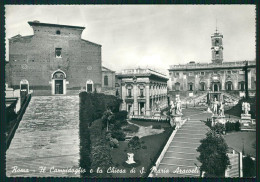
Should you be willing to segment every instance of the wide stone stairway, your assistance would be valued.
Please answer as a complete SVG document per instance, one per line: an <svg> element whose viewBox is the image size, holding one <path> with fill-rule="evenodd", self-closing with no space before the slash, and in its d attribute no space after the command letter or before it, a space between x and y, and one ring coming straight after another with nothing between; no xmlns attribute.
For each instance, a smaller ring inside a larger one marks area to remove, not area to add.
<svg viewBox="0 0 260 182"><path fill-rule="evenodd" d="M34 96L31 100L13 138L10 146L6 153L6 175L9 177L45 177L49 176L58 177L80 177L79 173L76 174L71 172L63 173L60 171L67 169L79 169L79 96ZM45 171L41 170L45 168Z"/></svg>
<svg viewBox="0 0 260 182"><path fill-rule="evenodd" d="M204 123L199 120L207 120L205 119L211 115L201 111L195 110L184 110L186 118L189 117L189 120L185 122L185 124L177 131L157 169L157 171L162 171L154 176L155 177L199 177L200 173L199 166L202 164L196 158L200 155L196 150L200 144L200 140L204 138L206 133L209 129ZM163 171L168 171L166 170L170 171L165 173Z"/></svg>

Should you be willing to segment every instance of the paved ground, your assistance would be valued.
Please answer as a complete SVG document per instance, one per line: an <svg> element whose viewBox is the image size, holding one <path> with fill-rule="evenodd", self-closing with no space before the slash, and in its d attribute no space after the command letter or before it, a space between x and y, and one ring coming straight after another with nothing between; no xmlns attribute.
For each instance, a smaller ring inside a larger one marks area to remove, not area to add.
<svg viewBox="0 0 260 182"><path fill-rule="evenodd" d="M211 114L205 113L201 111L192 109L183 109L184 118L190 117L190 120L185 123L177 132L170 145L164 157L159 165L158 170L162 173L157 173L157 177L199 177L199 169L196 170L196 165L199 166L201 165L196 158L200 155L196 150L200 144L200 140L205 137L205 133L210 129L202 122L199 120L206 120L206 118L211 116ZM179 170L187 170L184 174ZM168 169L169 173L165 173L162 171L167 171Z"/></svg>
<svg viewBox="0 0 260 182"><path fill-rule="evenodd" d="M130 121L127 122L130 124L132 124L138 127L139 127L138 131L134 133L129 134L132 136L138 136L140 138L147 136L159 134L164 132L164 129L154 129L153 130L152 125L148 126L144 127L146 126L143 126L133 123Z"/></svg>
<svg viewBox="0 0 260 182"><path fill-rule="evenodd" d="M68 177L81 176L77 174L69 172L70 173L53 172L53 169L65 169L69 168L78 169L79 167L79 96L40 96L38 97L32 97L31 101L16 132L9 148L6 153L6 175L9 177L16 177L20 176L25 177L35 177L33 176L42 177L50 176L59 177ZM39 170L41 166L46 167L46 171L42 174ZM14 170L16 166L19 170Z"/></svg>

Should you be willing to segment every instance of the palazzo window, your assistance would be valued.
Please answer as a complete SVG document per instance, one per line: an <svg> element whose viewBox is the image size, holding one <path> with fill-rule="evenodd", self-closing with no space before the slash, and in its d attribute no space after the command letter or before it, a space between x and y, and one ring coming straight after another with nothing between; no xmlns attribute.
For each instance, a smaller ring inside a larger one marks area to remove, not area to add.
<svg viewBox="0 0 260 182"><path fill-rule="evenodd" d="M175 90L178 91L180 90L180 83L176 82L178 83L175 83Z"/></svg>
<svg viewBox="0 0 260 182"><path fill-rule="evenodd" d="M231 83L230 81L226 83L226 89L229 91L233 90L232 89L232 81Z"/></svg>
<svg viewBox="0 0 260 182"><path fill-rule="evenodd" d="M56 58L62 58L61 51L63 50L60 48L56 48L55 50L55 54Z"/></svg>
<svg viewBox="0 0 260 182"><path fill-rule="evenodd" d="M128 89L128 94L127 95L128 97L132 97L132 89Z"/></svg>
<svg viewBox="0 0 260 182"><path fill-rule="evenodd" d="M245 83L244 82L240 82L240 90L243 91L245 90Z"/></svg>
<svg viewBox="0 0 260 182"><path fill-rule="evenodd" d="M201 84L200 82L201 90L201 91L205 91L205 83L203 81Z"/></svg>
<svg viewBox="0 0 260 182"><path fill-rule="evenodd" d="M144 97L144 89L142 87L140 90L140 97Z"/></svg>
<svg viewBox="0 0 260 182"><path fill-rule="evenodd" d="M108 76L104 76L104 85L107 86L108 86Z"/></svg>
<svg viewBox="0 0 260 182"><path fill-rule="evenodd" d="M189 91L193 91L193 83L190 83L188 87Z"/></svg>

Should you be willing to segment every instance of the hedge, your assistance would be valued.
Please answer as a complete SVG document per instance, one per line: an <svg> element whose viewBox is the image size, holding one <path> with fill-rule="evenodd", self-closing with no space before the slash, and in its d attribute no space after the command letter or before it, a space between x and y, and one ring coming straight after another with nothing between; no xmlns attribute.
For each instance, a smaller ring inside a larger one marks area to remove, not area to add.
<svg viewBox="0 0 260 182"><path fill-rule="evenodd" d="M92 172L91 177L111 177L111 174L105 172L113 164L111 155L110 154L110 148L107 141L106 142L105 132L106 131L102 130L102 123L101 119L99 119L95 121L90 128L90 136L91 146L90 159L91 163L90 168L93 169L93 174ZM102 168L103 173L96 173L98 166L101 170Z"/></svg>
<svg viewBox="0 0 260 182"><path fill-rule="evenodd" d="M240 100L239 100L238 104L233 107L229 110L225 111L225 114L228 114L236 116L241 117L242 111L243 113L242 108L242 103L244 102L248 102L250 105L250 109L249 113L254 120L256 116L256 97L254 97L252 98L246 99L244 98Z"/></svg>
<svg viewBox="0 0 260 182"><path fill-rule="evenodd" d="M80 120L86 122L87 122L90 126L93 121L98 119L101 118L104 112L107 108L111 108L110 109L113 113L118 112L119 112L119 108L122 101L122 100L112 95L106 95L102 93L92 93L82 92L79 94L80 98Z"/></svg>

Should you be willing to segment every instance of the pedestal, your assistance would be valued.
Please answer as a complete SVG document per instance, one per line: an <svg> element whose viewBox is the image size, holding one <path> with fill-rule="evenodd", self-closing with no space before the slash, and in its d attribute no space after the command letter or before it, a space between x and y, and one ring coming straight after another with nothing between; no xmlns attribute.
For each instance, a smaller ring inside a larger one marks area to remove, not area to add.
<svg viewBox="0 0 260 182"><path fill-rule="evenodd" d="M175 122L176 126L177 129L181 127L184 121L183 121L181 117L182 117L182 114L172 114L171 117L171 126L173 123L173 126Z"/></svg>
<svg viewBox="0 0 260 182"><path fill-rule="evenodd" d="M134 160L134 154L132 153L127 153L128 157L128 160L126 162L127 164L131 164L136 163Z"/></svg>
<svg viewBox="0 0 260 182"><path fill-rule="evenodd" d="M252 126L253 125L254 125L251 118L251 114L241 114L241 120L240 121L241 125L241 129L247 128L251 128Z"/></svg>
<svg viewBox="0 0 260 182"><path fill-rule="evenodd" d="M251 114L241 114L241 120L251 120Z"/></svg>
<svg viewBox="0 0 260 182"><path fill-rule="evenodd" d="M154 116L159 116L160 118L161 115L161 111L154 111Z"/></svg>
<svg viewBox="0 0 260 182"><path fill-rule="evenodd" d="M225 124L226 122L226 120L225 115L221 116L215 114L215 115L212 116L212 126L213 126L217 123Z"/></svg>

